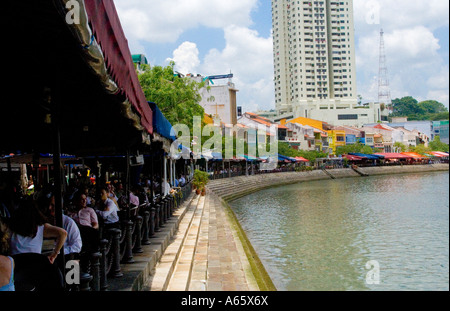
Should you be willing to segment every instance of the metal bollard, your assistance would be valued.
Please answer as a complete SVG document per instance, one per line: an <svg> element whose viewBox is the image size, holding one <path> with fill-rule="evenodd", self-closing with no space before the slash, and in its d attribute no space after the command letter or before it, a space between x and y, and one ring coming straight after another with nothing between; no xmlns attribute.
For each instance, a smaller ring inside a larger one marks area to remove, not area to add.
<svg viewBox="0 0 450 311"><path fill-rule="evenodd" d="M121 258L120 249L120 244L121 230L119 229L110 229L109 232L111 233L112 237L112 241L113 261L110 273L112 277L116 278L123 277L123 273L121 272L120 263L120 256Z"/></svg>
<svg viewBox="0 0 450 311"><path fill-rule="evenodd" d="M137 216L135 220L135 226L134 235L135 235L134 242L135 240L134 245L132 252L135 253L143 253L141 241L142 232L143 224L143 217L139 216Z"/></svg>
<svg viewBox="0 0 450 311"><path fill-rule="evenodd" d="M164 201L162 200L159 205L160 206L159 217L159 227L162 228L164 227L164 218L165 210Z"/></svg>
<svg viewBox="0 0 450 311"><path fill-rule="evenodd" d="M91 269L90 274L91 274L93 278L91 282L91 285L92 291L100 291L101 285L100 278L101 280L100 273L100 260L102 256L101 252L91 253Z"/></svg>
<svg viewBox="0 0 450 311"><path fill-rule="evenodd" d="M161 206L160 204L156 204L155 207L155 232L157 232L161 231L160 225L161 221Z"/></svg>
<svg viewBox="0 0 450 311"><path fill-rule="evenodd" d="M123 243L125 243L124 248L125 246L125 251L124 255L122 259L122 263L129 264L134 263L132 252L132 240L133 228L134 224L133 221L129 220L125 221L125 225L126 229L125 234L125 239Z"/></svg>
<svg viewBox="0 0 450 311"><path fill-rule="evenodd" d="M100 263L100 289L101 291L105 291L108 287L107 280L107 258L106 249L108 242L108 240L104 239L100 241L101 260Z"/></svg>
<svg viewBox="0 0 450 311"><path fill-rule="evenodd" d="M143 234L142 241L141 240L142 245L149 245L151 244L149 240L150 233L151 229L150 230L151 224L150 225L151 218L150 220L151 214L148 210L144 212L142 230L143 230Z"/></svg>
<svg viewBox="0 0 450 311"><path fill-rule="evenodd" d="M149 237L153 237L155 233L156 217L156 208L152 206L150 210L150 223Z"/></svg>

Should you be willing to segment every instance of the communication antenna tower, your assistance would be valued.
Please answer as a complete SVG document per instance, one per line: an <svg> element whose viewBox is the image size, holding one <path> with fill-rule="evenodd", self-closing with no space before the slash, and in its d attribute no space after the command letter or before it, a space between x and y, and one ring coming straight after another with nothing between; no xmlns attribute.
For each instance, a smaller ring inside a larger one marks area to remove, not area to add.
<svg viewBox="0 0 450 311"><path fill-rule="evenodd" d="M389 112L392 113L393 111L388 74L386 59L385 47L384 38L384 33L382 28L380 34L380 41L379 64L379 70L378 93L378 103L384 103Z"/></svg>

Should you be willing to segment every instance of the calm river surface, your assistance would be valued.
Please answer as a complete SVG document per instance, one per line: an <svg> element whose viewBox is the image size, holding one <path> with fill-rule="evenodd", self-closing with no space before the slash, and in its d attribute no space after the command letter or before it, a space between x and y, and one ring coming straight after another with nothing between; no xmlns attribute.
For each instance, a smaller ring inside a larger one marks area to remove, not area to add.
<svg viewBox="0 0 450 311"><path fill-rule="evenodd" d="M334 180L314 181L265 190L234 201L230 203L242 226L278 290L291 291L397 290L401 291L410 290L449 290L449 172L437 172ZM374 261L372 265L366 266L369 261Z"/></svg>

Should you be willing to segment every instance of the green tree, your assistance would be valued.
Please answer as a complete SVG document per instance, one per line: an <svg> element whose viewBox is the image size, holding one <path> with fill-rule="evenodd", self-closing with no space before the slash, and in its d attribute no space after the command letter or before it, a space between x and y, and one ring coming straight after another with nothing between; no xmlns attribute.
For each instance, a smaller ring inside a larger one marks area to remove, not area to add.
<svg viewBox="0 0 450 311"><path fill-rule="evenodd" d="M414 150L412 151L420 154L424 154L430 151L431 151L429 147L425 147L425 145L421 144L417 145L416 147L412 148Z"/></svg>
<svg viewBox="0 0 450 311"><path fill-rule="evenodd" d="M400 142L396 142L395 144L394 142L394 148L399 150L401 152L407 152L409 149L409 147L404 144Z"/></svg>
<svg viewBox="0 0 450 311"><path fill-rule="evenodd" d="M369 155L374 153L374 151L371 147L366 145L366 146L363 147L361 151L361 153Z"/></svg>
<svg viewBox="0 0 450 311"><path fill-rule="evenodd" d="M170 65L165 67L159 66L150 67L149 65L143 65L141 68L142 73L138 73L140 84L148 101L156 103L163 114L172 125L179 124L184 124L188 126L192 134L194 116L200 116L203 120L204 110L199 104L202 98L199 91L206 84L197 82L189 78L182 78L174 73L174 67L175 63L171 61Z"/></svg>
<svg viewBox="0 0 450 311"><path fill-rule="evenodd" d="M394 116L407 116L422 112L423 113L424 112L422 108L418 105L418 101L412 97L411 96L407 96L400 99L394 99L392 102L394 108L393 115Z"/></svg>
<svg viewBox="0 0 450 311"><path fill-rule="evenodd" d="M433 100L429 100L421 102L418 105L427 113L432 114L436 114L446 112L448 113L448 109L441 103L437 101Z"/></svg>
<svg viewBox="0 0 450 311"><path fill-rule="evenodd" d="M419 121L428 120L432 121L447 120L449 119L449 113L447 108L441 103L437 101L433 100L427 100L419 103L417 100L410 96L399 99L394 99L392 102L394 109L392 117L408 117L409 120L414 121Z"/></svg>
<svg viewBox="0 0 450 311"><path fill-rule="evenodd" d="M326 158L329 154L317 151L312 151L296 150L290 147L289 143L283 142L279 142L278 145L278 150L279 154L290 157L302 157L308 160L312 163L314 163L317 158Z"/></svg>
<svg viewBox="0 0 450 311"><path fill-rule="evenodd" d="M364 145L359 142L356 142L358 143L354 144L342 146L337 147L336 151L336 155L338 156L351 153L361 153L362 149L363 149Z"/></svg>
<svg viewBox="0 0 450 311"><path fill-rule="evenodd" d="M442 142L441 141L439 136L436 136L433 141L429 143L429 146L432 151L438 151L445 152L449 152L449 145Z"/></svg>
<svg viewBox="0 0 450 311"><path fill-rule="evenodd" d="M352 153L374 154L374 150L369 146L363 145L362 143L358 142L358 143L351 145L341 146L337 147L336 154L337 156Z"/></svg>

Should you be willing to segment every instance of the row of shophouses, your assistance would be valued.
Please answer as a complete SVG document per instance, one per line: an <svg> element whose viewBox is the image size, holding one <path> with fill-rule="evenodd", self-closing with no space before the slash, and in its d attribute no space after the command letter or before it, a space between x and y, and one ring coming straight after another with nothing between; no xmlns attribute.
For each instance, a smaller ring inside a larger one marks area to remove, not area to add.
<svg viewBox="0 0 450 311"><path fill-rule="evenodd" d="M369 146L379 152L391 153L400 152L396 143L400 143L408 147L415 147L421 144L427 147L430 141L441 132L443 133L442 141L448 143L448 121L444 121L444 124L439 123L439 129L434 122L424 121L407 123L389 124L368 124L360 128L345 126L335 126L322 121L302 117L291 120L281 120L280 124L276 124L265 118L253 113L245 112L238 120L238 127L249 129L253 129L262 125L266 127L267 135L272 136L277 135L279 141L284 141L289 143L291 147L298 150L313 151L320 151L331 155L336 154L337 147L359 143ZM248 142L252 141L251 130L248 134ZM224 124L225 134L231 129Z"/></svg>

